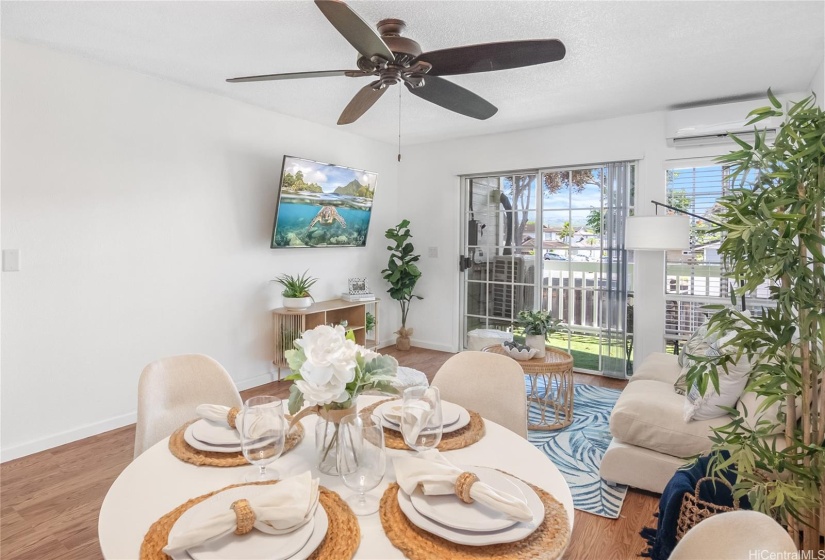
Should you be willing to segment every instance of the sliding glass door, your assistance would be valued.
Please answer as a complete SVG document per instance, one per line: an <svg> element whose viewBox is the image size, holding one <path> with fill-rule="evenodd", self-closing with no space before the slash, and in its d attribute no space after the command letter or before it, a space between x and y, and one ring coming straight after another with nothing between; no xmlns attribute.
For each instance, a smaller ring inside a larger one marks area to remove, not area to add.
<svg viewBox="0 0 825 560"><path fill-rule="evenodd" d="M495 340L492 330L517 331L516 316L521 309L543 309L566 322L567 330L553 335L548 342L573 353L576 369L624 377L626 352L626 301L629 275L623 245L625 215L629 209L634 165L621 163L577 168L543 170L465 178L463 182L464 231L463 274L463 334L466 347L475 347L475 340Z"/></svg>

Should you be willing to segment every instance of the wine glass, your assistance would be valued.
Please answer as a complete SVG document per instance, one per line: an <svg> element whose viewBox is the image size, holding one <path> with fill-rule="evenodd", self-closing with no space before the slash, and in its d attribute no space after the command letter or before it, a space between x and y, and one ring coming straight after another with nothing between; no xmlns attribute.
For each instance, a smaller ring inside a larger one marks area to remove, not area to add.
<svg viewBox="0 0 825 560"><path fill-rule="evenodd" d="M341 422L338 434L338 471L345 485L357 493L345 499L356 515L369 515L378 511L379 499L374 496L367 496L366 492L375 488L384 477L386 466L386 456L384 444L384 434L381 420L378 416L365 412L345 416Z"/></svg>
<svg viewBox="0 0 825 560"><path fill-rule="evenodd" d="M401 414L401 429L406 445L420 452L437 447L441 440L443 429L443 424L440 394L437 387L414 386L404 390Z"/></svg>
<svg viewBox="0 0 825 560"><path fill-rule="evenodd" d="M277 479L278 475L275 471L267 472L267 466L276 460L283 452L287 427L281 399L273 396L257 396L247 400L239 417L238 430L240 434L242 453L247 460L258 467L257 471L248 473L244 480L248 482L264 481Z"/></svg>

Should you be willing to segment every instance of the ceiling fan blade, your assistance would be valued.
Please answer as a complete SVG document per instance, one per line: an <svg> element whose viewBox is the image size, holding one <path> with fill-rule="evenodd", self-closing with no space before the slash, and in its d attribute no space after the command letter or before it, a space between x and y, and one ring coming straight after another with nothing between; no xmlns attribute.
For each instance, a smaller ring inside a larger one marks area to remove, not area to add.
<svg viewBox="0 0 825 560"><path fill-rule="evenodd" d="M562 42L554 39L530 40L479 44L433 51L419 55L416 60L426 62L433 66L427 75L451 75L495 71L534 65L557 61L564 58L566 50Z"/></svg>
<svg viewBox="0 0 825 560"><path fill-rule="evenodd" d="M373 28L365 22L348 6L340 0L315 0L316 5L330 22L355 49L364 56L369 59L377 55L388 61L393 61L395 57L389 48Z"/></svg>
<svg viewBox="0 0 825 560"><path fill-rule="evenodd" d="M230 83L241 82L250 82L261 81L280 80L310 78L344 76L355 77L368 76L372 74L358 70L331 70L329 71L297 72L293 73L284 73L263 75L240 77L225 80Z"/></svg>
<svg viewBox="0 0 825 560"><path fill-rule="evenodd" d="M482 120L492 117L498 110L495 106L476 94L447 80L426 74L423 86L415 88L406 83L405 84L411 93L421 98L455 112L474 118Z"/></svg>
<svg viewBox="0 0 825 560"><path fill-rule="evenodd" d="M383 95L387 88L374 89L373 84L369 84L361 89L353 98L346 107L339 118L337 125L351 124L359 118Z"/></svg>

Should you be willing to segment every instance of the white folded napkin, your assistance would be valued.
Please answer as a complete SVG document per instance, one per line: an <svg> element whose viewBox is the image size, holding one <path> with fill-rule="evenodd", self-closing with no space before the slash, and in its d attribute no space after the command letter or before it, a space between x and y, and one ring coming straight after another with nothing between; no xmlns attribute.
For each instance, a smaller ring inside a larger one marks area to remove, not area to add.
<svg viewBox="0 0 825 560"><path fill-rule="evenodd" d="M269 534L282 534L291 532L303 526L313 518L319 499L319 480L312 478L309 470L301 474L285 479L275 485L259 486L249 486L248 502L255 515L254 528ZM213 539L235 531L237 524L234 509L227 510L177 535L167 543L163 550L168 555L184 551Z"/></svg>
<svg viewBox="0 0 825 560"><path fill-rule="evenodd" d="M231 409L230 407L222 405L208 404L197 405L196 412L202 418L218 423L222 425L229 426L228 419L228 414ZM240 423L243 412L242 408L236 417L236 430L240 425Z"/></svg>
<svg viewBox="0 0 825 560"><path fill-rule="evenodd" d="M422 429L428 426L435 412L426 401L414 401L402 406L401 415L400 419L402 431L408 431L407 437L411 441L415 441L418 437ZM409 415L414 419L413 424L408 423Z"/></svg>
<svg viewBox="0 0 825 560"><path fill-rule="evenodd" d="M452 464L436 450L429 450L416 456L394 458L394 465L397 481L402 490L410 496L419 485L425 495L443 495L454 494L456 481L463 471ZM480 503L504 514L511 519L519 521L530 521L534 517L526 501L522 498L498 491L479 480L470 489L470 497Z"/></svg>

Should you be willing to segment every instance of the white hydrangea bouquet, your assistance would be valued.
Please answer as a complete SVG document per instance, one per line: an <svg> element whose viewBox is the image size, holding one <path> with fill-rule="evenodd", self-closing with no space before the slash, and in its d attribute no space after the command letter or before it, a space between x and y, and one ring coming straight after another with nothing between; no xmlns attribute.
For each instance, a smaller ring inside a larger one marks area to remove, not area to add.
<svg viewBox="0 0 825 560"><path fill-rule="evenodd" d="M316 425L316 443L319 453L319 467L323 472L335 474L337 453L336 446L338 426L344 416L355 412L355 401L358 395L367 390L376 390L391 393L397 392L392 383L395 379L398 365L396 359L366 349L347 337L345 329L341 326L321 325L305 332L300 338L294 341L295 349L287 351L285 355L292 373L285 379L293 381L288 402L289 413L293 415L292 425L308 414L317 414L321 417Z"/></svg>

